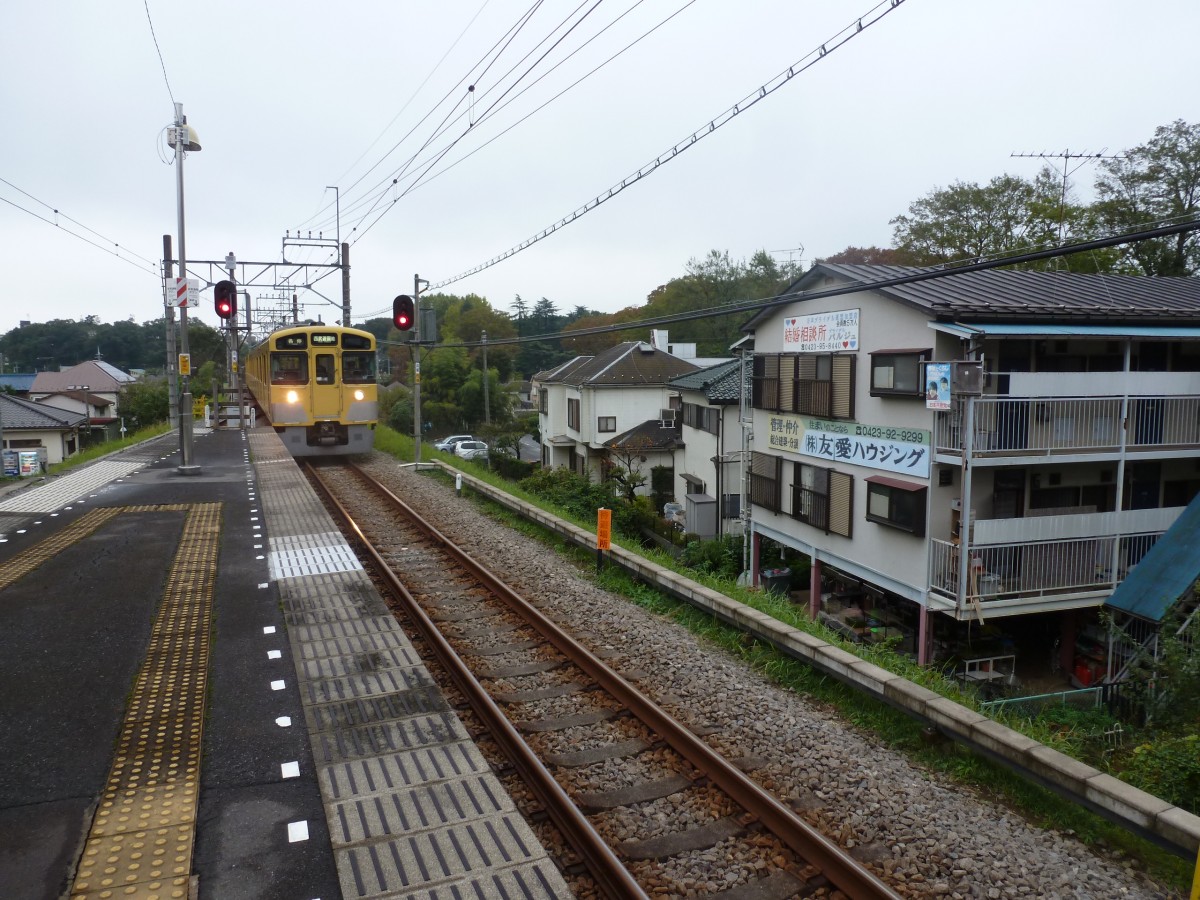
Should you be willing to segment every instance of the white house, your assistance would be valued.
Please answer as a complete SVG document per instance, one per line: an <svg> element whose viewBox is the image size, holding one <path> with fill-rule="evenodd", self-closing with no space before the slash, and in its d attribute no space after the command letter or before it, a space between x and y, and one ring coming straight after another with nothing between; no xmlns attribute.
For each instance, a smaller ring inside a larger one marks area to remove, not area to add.
<svg viewBox="0 0 1200 900"><path fill-rule="evenodd" d="M537 392L543 466L562 466L598 480L605 476L604 466L614 463L614 456L627 455L634 446L642 448L646 467L672 463L671 438L662 432L677 436L678 397L667 384L671 378L693 371L698 367L644 342L624 342L595 356L581 356L534 376ZM653 435L647 423L653 423Z"/></svg>
<svg viewBox="0 0 1200 900"><path fill-rule="evenodd" d="M1002 653L1005 633L1019 629L1061 641L1061 662L1086 685L1114 663L1092 645L1095 612L1200 490L1200 279L991 270L890 285L879 283L921 272L897 267L819 264L781 294L795 299L761 311L744 328L754 339L750 481L755 568L763 538L802 552L812 559L812 612L863 641L896 634L922 663L979 651L984 640Z"/></svg>

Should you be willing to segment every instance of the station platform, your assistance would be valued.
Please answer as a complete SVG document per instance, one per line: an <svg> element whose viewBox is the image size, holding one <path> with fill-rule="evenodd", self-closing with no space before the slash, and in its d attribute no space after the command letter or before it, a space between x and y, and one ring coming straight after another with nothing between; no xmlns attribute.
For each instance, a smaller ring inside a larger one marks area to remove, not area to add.
<svg viewBox="0 0 1200 900"><path fill-rule="evenodd" d="M177 432L68 473L0 495L0 898L317 898L568 897L571 891L491 771L282 444L270 428L196 430L192 474L181 474Z"/></svg>

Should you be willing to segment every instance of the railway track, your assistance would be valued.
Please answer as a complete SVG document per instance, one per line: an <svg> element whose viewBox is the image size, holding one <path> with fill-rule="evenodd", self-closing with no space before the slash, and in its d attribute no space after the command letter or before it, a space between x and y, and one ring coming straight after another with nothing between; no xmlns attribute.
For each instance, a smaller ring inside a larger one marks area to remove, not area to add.
<svg viewBox="0 0 1200 900"><path fill-rule="evenodd" d="M565 843L558 851L579 892L623 898L664 894L684 896L720 887L726 900L769 900L796 896L898 897L889 887L744 774L754 760L727 760L634 687L638 672L621 675L418 516L403 501L356 466L309 468L310 476L399 605L404 616L416 626L448 676Z"/></svg>

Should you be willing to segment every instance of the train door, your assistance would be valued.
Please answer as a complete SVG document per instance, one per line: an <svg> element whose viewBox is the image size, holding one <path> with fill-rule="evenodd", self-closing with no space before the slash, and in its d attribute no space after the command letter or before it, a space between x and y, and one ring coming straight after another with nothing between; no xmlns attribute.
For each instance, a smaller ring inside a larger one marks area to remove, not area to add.
<svg viewBox="0 0 1200 900"><path fill-rule="evenodd" d="M337 381L337 367L334 353L316 352L314 356L314 365L315 375L313 392L313 418L317 420L341 418L341 400L340 391Z"/></svg>

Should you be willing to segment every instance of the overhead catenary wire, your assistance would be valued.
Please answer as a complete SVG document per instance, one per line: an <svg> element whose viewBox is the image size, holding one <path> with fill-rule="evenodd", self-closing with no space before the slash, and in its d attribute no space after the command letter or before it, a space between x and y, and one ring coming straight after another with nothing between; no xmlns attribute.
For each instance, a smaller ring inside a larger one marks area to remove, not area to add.
<svg viewBox="0 0 1200 900"><path fill-rule="evenodd" d="M545 0L537 0L518 19L446 93L374 164L347 188L348 194L416 132L419 127L427 120L466 82L483 78L494 63L530 20ZM364 219L398 179L396 172L403 172L409 166L419 153L440 131L435 129L434 136L426 140L418 151L410 156L397 170L382 179L367 191L366 195L358 200L348 202L341 212L343 219L353 214L373 197L371 207L360 219ZM461 96L443 119L443 123L464 100ZM379 196L374 195L382 188ZM482 71L476 72L483 65Z"/></svg>
<svg viewBox="0 0 1200 900"><path fill-rule="evenodd" d="M517 254L577 220L669 162L704 138L714 133L751 107L777 91L781 87L879 21L902 4L905 0L883 0L854 22L843 29L768 82L654 159L558 221L513 247L481 264L430 286L431 290L443 287L485 270Z"/></svg>
<svg viewBox="0 0 1200 900"><path fill-rule="evenodd" d="M501 96L491 104L493 108L518 85L593 12L604 0L596 0L583 15L573 22L570 21L589 0L583 0L547 35L525 54L497 79L497 87L483 92L483 96L500 87L523 63L566 25L571 22L564 33L510 84L504 87ZM475 88L479 81L477 77L476 83L469 86L468 92L444 118L434 131L408 160L390 184L396 186L424 150L435 140L448 131L452 122L462 118L464 111L455 112L465 101L468 97L475 99ZM480 116L478 121L469 124L443 148L437 151L431 160L421 163L426 169L413 177L414 185L455 146L481 122L488 118L491 107ZM370 225L354 238L355 243L368 231L401 199L413 188L411 184L407 189L393 198L392 203L382 211ZM385 189L376 199L367 213L362 216L351 232L357 231L359 226L387 193ZM580 48L576 48L567 58L578 52ZM468 108L464 114L472 113ZM488 68L495 63L494 59Z"/></svg>
<svg viewBox="0 0 1200 900"><path fill-rule="evenodd" d="M105 252L110 253L122 261L135 267L140 271L144 271L157 277L161 277L156 263L151 263L148 269L131 259L118 253L119 245L113 244L115 249L102 245L67 228L58 223L18 204L7 198L0 197L0 201L7 203L17 209L61 230L65 233L74 237Z"/></svg>
<svg viewBox="0 0 1200 900"><path fill-rule="evenodd" d="M76 225L118 249L122 250L152 266L157 266L157 262L149 259L125 247L77 220L63 213L58 209L34 196L6 179L0 177L0 182L8 186L37 203L52 211L56 217L60 217ZM52 222L34 214L36 218L49 222L57 227L61 227L58 222ZM19 209L26 210L16 204L10 204Z"/></svg>
<svg viewBox="0 0 1200 900"><path fill-rule="evenodd" d="M683 5L567 86L492 137L431 176L432 163L398 196L393 199L393 205L409 193L448 172L515 128L599 71L694 4L697 0L688 0ZM502 110L540 82L585 47L639 6L644 0L638 0L632 6L573 51L504 103L494 104L474 123L476 127ZM382 214L354 238L355 244L382 218ZM439 160L446 152L440 151Z"/></svg>
<svg viewBox="0 0 1200 900"><path fill-rule="evenodd" d="M900 275L815 291L787 292L770 297L743 301L682 313L560 332L525 335L509 338L488 337L488 346L508 345L644 329L724 315L761 312L801 300L807 301L887 288L1081 253L1088 253L1114 246L1200 231L1200 216L1193 214L1170 224L1122 232L1098 238L1012 254L997 254L990 258L921 269ZM480 346L482 342L438 343L439 348L472 348ZM402 345L406 342L382 342Z"/></svg>

